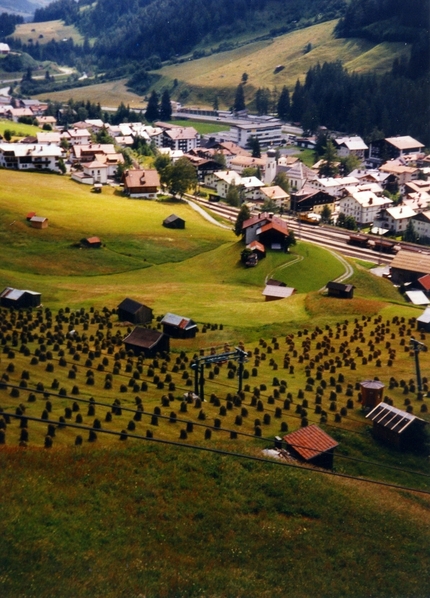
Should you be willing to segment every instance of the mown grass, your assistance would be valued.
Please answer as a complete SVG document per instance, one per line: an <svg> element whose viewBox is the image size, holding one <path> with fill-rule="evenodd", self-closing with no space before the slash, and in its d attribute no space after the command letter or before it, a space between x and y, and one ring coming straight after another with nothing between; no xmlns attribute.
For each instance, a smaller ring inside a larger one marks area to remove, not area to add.
<svg viewBox="0 0 430 598"><path fill-rule="evenodd" d="M415 501L413 496L353 483L327 479L313 472L302 472L283 467L141 443L132 447L101 450L32 451L0 450L2 490L0 527L3 539L0 548L2 595L47 598L54 593L65 597L112 597L268 596L284 596L286 587L291 596L426 596L429 592L429 537L427 500Z"/></svg>
<svg viewBox="0 0 430 598"><path fill-rule="evenodd" d="M18 39L23 43L28 44L30 38L34 43L38 42L40 45L45 44L53 40L58 42L64 39L73 39L75 44L82 44L84 40L82 36L76 28L72 25L65 25L63 21L59 20L54 21L38 22L36 23L30 22L17 25L13 35L14 38Z"/></svg>
<svg viewBox="0 0 430 598"><path fill-rule="evenodd" d="M0 135L4 136L5 130L9 130L12 134L12 138L23 137L31 135L35 136L36 134L41 132L40 128L36 126L23 124L24 123L16 123L9 120L0 119Z"/></svg>
<svg viewBox="0 0 430 598"><path fill-rule="evenodd" d="M166 88L170 90L173 98L189 105L211 107L215 96L217 96L220 108L229 108L234 102L234 94L244 72L248 73L248 81L244 88L246 101L252 101L258 87L281 88L285 85L292 91L298 78L303 80L309 68L318 63L339 60L351 71L366 72L370 71L383 72L391 68L392 62L396 57L409 56L409 47L394 43L387 43L376 45L361 39L335 39L332 34L336 21L328 21L271 39L249 43L231 51L218 53L196 60L191 60L166 66L156 72L160 77L152 88L160 91ZM146 100L127 89L125 79L93 86L49 94L51 100L60 101L88 99L106 106L117 107L121 101L133 108L146 108ZM279 65L284 65L285 69L275 74L275 68ZM313 49L305 54L305 49L310 42ZM210 50L211 44L201 48Z"/></svg>
<svg viewBox="0 0 430 598"><path fill-rule="evenodd" d="M183 126L191 126L195 128L199 133L203 135L211 133L215 133L226 130L226 125L221 125L216 123L204 122L194 120L190 119L175 119L172 124Z"/></svg>

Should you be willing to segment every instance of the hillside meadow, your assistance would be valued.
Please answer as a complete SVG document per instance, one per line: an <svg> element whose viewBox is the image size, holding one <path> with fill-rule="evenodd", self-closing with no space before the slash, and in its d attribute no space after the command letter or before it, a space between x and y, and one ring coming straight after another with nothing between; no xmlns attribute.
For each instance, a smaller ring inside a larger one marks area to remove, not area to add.
<svg viewBox="0 0 430 598"><path fill-rule="evenodd" d="M213 225L183 202L128 200L118 188L104 188L100 195L64 176L0 170L0 248L0 285L42 291L43 309L17 313L0 309L0 458L0 481L3 491L0 507L0 595L10 598L80 597L239 596L334 596L423 597L429 595L429 495L428 450L402 453L375 440L359 403L359 382L376 376L385 384L384 398L428 421L430 351L420 353L425 393L417 395L413 356L407 347L421 309L409 306L387 280L371 275L367 264L348 260L353 269L354 299L343 302L320 293L326 283L344 273L344 262L328 251L301 241L287 255L270 251L256 268L244 269L238 260L243 246L230 229ZM167 311L195 319L199 329L195 339L171 339L171 354L145 359L126 353L122 340L133 326L118 321L116 306L128 296L154 308L154 328ZM273 447L274 436L317 423L339 443L334 460L335 472L352 478L331 477L314 468L294 469L294 462L261 461L263 448ZM205 401L183 398L194 386L193 357L242 345L248 353L242 391L238 392L237 362L232 360L205 368ZM275 277L298 290L289 300L265 302L261 293L267 277ZM25 219L29 210L50 218L47 230L33 230ZM172 212L186 219L186 230L165 229L161 223ZM80 238L98 235L105 246L99 250L78 249Z"/></svg>
<svg viewBox="0 0 430 598"><path fill-rule="evenodd" d="M167 65L155 73L162 76L153 86L158 92L168 87L173 98L187 105L198 105L210 107L216 95L221 108L228 108L233 104L236 87L240 83L243 72L248 74L248 81L245 87L245 99L251 102L258 87L264 87L281 89L285 85L292 91L298 78L303 80L310 67L323 62L340 60L349 71L384 73L391 68L393 60L409 54L409 48L402 43L387 43L375 44L362 39L335 39L332 33L337 21L333 20L297 30L281 36L247 43L229 51L214 53L203 58L195 59L191 57L175 64ZM146 108L146 102L144 98L128 89L125 79L78 89L52 93L48 96L52 101L85 100L99 102L104 106L117 107L121 101L133 108ZM211 52L210 46L203 46L198 50ZM280 65L285 67L275 74L275 68ZM310 43L311 51L305 51ZM38 98L46 99L45 93Z"/></svg>

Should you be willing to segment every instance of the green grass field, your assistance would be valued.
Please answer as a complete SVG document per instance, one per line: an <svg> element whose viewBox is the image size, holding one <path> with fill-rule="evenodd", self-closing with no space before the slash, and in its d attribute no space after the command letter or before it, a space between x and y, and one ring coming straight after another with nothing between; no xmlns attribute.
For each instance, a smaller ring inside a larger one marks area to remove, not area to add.
<svg viewBox="0 0 430 598"><path fill-rule="evenodd" d="M42 130L39 127L20 123L15 123L9 120L0 120L0 135L4 136L4 131L9 130L12 135L12 140L16 138L28 136L34 136Z"/></svg>
<svg viewBox="0 0 430 598"><path fill-rule="evenodd" d="M353 262L354 300L340 300L323 295L319 289L344 272L344 264L331 253L300 240L288 255L272 251L255 268L245 269L238 263L243 246L231 231L211 224L184 203L124 199L118 190L104 188L100 195L64 176L0 171L0 285L42 291L43 309L27 314L0 310L0 439L0 483L3 491L0 503L0 595L8 598L95 597L284 596L332 596L423 597L429 595L430 482L427 453L399 452L374 440L358 399L358 382L377 376L385 385L384 397L428 421L428 398L417 397L413 356L407 347L421 308L411 307L387 280L371 275L366 262ZM195 339L171 340L170 356L142 360L127 353L120 341L132 326L118 322L115 307L127 296L153 307L156 322L167 311L193 318L200 329ZM306 423L321 425L339 444L334 459L335 473L371 480L379 484L325 475L313 468L295 469L260 460L263 448L273 446L273 438ZM249 355L240 396L233 362L205 368L205 402L183 403L183 394L194 389L193 355L223 350L226 343L233 348L242 343ZM266 302L261 293L269 275L298 289L289 300ZM82 250L74 246L83 236L98 235L105 246L99 250ZM25 218L29 210L50 218L47 230L31 229ZM185 231L162 228L162 220L172 212L186 219ZM430 352L419 354L427 395ZM51 448L44 448L49 423L55 429ZM28 416L27 429L15 414ZM18 446L27 430L27 448ZM82 446L75 446L77 434L82 436ZM396 490L380 483L406 487Z"/></svg>
<svg viewBox="0 0 430 598"><path fill-rule="evenodd" d="M83 38L74 26L69 25L65 25L63 21L59 20L54 21L40 22L36 23L30 22L17 25L13 37L21 40L22 43L28 44L30 39L35 43L45 44L53 40L58 42L64 39L73 39L74 43L79 44L83 43Z"/></svg>

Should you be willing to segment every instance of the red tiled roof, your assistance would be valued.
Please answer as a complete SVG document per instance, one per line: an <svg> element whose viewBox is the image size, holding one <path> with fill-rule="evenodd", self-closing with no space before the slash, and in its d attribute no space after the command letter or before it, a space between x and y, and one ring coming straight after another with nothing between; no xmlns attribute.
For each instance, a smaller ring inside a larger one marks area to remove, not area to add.
<svg viewBox="0 0 430 598"><path fill-rule="evenodd" d="M423 276L419 278L418 277L418 281L425 290L428 291L430 290L430 274L427 274Z"/></svg>
<svg viewBox="0 0 430 598"><path fill-rule="evenodd" d="M287 235L288 233L287 225L283 221L279 221L275 222L270 221L265 224L265 225L261 227L261 229L260 233L263 233L268 231L269 230L274 230L283 234Z"/></svg>
<svg viewBox="0 0 430 598"><path fill-rule="evenodd" d="M321 429L316 425L310 425L299 429L285 436L284 440L287 446L292 448L306 461L310 460L321 454L337 447L338 443Z"/></svg>

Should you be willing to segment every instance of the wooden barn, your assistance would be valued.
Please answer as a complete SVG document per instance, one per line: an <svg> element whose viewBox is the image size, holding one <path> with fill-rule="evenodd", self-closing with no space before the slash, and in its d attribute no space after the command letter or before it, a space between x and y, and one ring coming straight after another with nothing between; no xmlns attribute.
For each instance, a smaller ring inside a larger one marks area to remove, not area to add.
<svg viewBox="0 0 430 598"><path fill-rule="evenodd" d="M40 306L41 302L41 294L30 290L20 290L8 287L0 293L0 304L2 307L19 309L26 308L31 308Z"/></svg>
<svg viewBox="0 0 430 598"><path fill-rule="evenodd" d="M262 293L265 297L265 301L272 301L286 298L290 297L294 294L296 290L292 287L287 287L286 285L282 286L280 285L266 284L266 285Z"/></svg>
<svg viewBox="0 0 430 598"><path fill-rule="evenodd" d="M316 425L310 425L299 429L287 435L283 439L287 449L294 457L313 465L327 469L333 469L334 449L339 445L336 441Z"/></svg>
<svg viewBox="0 0 430 598"><path fill-rule="evenodd" d="M164 219L163 222L163 226L173 229L185 229L185 220L174 214L171 214L171 215Z"/></svg>
<svg viewBox="0 0 430 598"><path fill-rule="evenodd" d="M401 410L384 402L381 402L365 416L373 423L373 436L384 442L402 450L418 446L423 442L424 432L426 421L413 415L413 414Z"/></svg>
<svg viewBox="0 0 430 598"><path fill-rule="evenodd" d="M353 292L354 286L351 284L346 284L340 283L333 281L329 281L326 286L328 292L328 296L342 298L353 298Z"/></svg>
<svg viewBox="0 0 430 598"><path fill-rule="evenodd" d="M90 237L81 239L80 243L82 247L87 248L100 248L102 247L102 243L99 237L93 236L94 237Z"/></svg>
<svg viewBox="0 0 430 598"><path fill-rule="evenodd" d="M126 298L118 305L117 310L119 321L128 322L135 324L146 324L151 322L153 318L153 310L145 305L130 298Z"/></svg>
<svg viewBox="0 0 430 598"><path fill-rule="evenodd" d="M40 229L44 229L48 227L48 218L34 215L36 216L31 217L29 221L32 227L35 228Z"/></svg>
<svg viewBox="0 0 430 598"><path fill-rule="evenodd" d="M183 339L188 338L195 338L197 331L197 325L193 320L176 315L168 312L161 321L163 328L163 332L167 335L173 338L179 338Z"/></svg>
<svg viewBox="0 0 430 598"><path fill-rule="evenodd" d="M136 327L132 332L123 339L124 344L127 351L132 350L136 356L143 353L146 357L154 357L158 354L162 353L169 352L170 348L169 337L162 332L152 329Z"/></svg>

